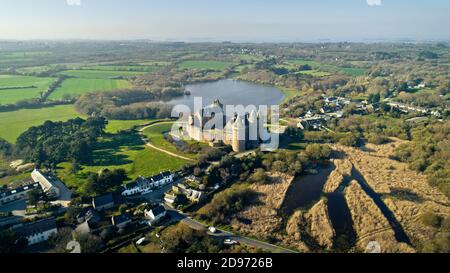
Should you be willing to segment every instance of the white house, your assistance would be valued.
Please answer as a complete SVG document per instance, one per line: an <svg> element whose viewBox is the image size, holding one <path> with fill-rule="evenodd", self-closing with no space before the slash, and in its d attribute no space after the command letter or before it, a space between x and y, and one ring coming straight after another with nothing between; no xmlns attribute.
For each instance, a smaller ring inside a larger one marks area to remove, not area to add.
<svg viewBox="0 0 450 273"><path fill-rule="evenodd" d="M140 177L133 183L128 184L124 186L124 190L122 193L123 196L129 196L148 193L154 189L161 187L173 182L175 175L170 172L164 172L149 178Z"/></svg>
<svg viewBox="0 0 450 273"><path fill-rule="evenodd" d="M27 224L17 227L13 229L16 233L28 240L28 245L33 245L47 241L51 235L57 234L57 227L55 218L51 218L49 219L41 220L33 223Z"/></svg>
<svg viewBox="0 0 450 273"><path fill-rule="evenodd" d="M57 183L56 179L50 177L45 175L39 170L36 169L32 172L31 177L35 183L39 183L42 189L45 194L52 197L57 198L59 197L61 193L59 188L57 187Z"/></svg>
<svg viewBox="0 0 450 273"><path fill-rule="evenodd" d="M26 185L13 189L12 189L5 191L0 192L0 205L19 200L23 200L28 198L28 197L27 193L31 191L36 189L40 190L40 188L39 183L34 183L32 184Z"/></svg>
<svg viewBox="0 0 450 273"><path fill-rule="evenodd" d="M144 213L146 218L150 220L152 224L153 223L157 223L158 222L167 215L167 212L163 206L160 205L156 207L149 210L146 210Z"/></svg>

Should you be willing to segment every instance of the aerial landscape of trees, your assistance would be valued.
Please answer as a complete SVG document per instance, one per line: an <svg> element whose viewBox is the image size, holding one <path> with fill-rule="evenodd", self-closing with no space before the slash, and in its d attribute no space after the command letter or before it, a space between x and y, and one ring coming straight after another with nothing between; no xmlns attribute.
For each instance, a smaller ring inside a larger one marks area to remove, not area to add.
<svg viewBox="0 0 450 273"><path fill-rule="evenodd" d="M15 150L18 155L30 162L34 162L39 166L50 167L54 167L59 163L66 161L70 161L80 163L85 163L91 161L92 152L92 148L98 138L102 135L107 123L105 119L101 117L95 117L84 120L79 118L63 122L56 122L46 121L43 125L31 128L18 137L15 147Z"/></svg>

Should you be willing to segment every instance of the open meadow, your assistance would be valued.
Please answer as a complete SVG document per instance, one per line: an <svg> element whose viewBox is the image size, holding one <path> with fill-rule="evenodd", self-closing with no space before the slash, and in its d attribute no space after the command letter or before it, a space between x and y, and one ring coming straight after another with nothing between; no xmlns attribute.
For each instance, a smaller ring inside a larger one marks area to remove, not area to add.
<svg viewBox="0 0 450 273"><path fill-rule="evenodd" d="M123 71L105 70L85 69L81 69L79 70L67 70L60 73L60 74L68 76L77 78L90 79L115 79L132 77L144 74L146 72L130 71Z"/></svg>
<svg viewBox="0 0 450 273"><path fill-rule="evenodd" d="M109 91L119 89L126 89L131 87L131 83L126 80L110 79L87 79L75 78L71 78L63 81L60 87L57 88L49 97L50 100L58 100L62 99L67 96L71 97L75 97L87 93Z"/></svg>
<svg viewBox="0 0 450 273"><path fill-rule="evenodd" d="M13 104L19 101L29 99L35 98L39 98L41 93L47 90L49 86L55 79L51 78L43 78L27 76L4 75L0 75L0 105Z"/></svg>
<svg viewBox="0 0 450 273"><path fill-rule="evenodd" d="M7 112L0 112L0 137L14 144L18 136L32 126L37 126L43 124L46 120L57 121L64 121L81 116L80 114L75 111L73 105L61 105L63 106L58 106L35 109L25 109Z"/></svg>
<svg viewBox="0 0 450 273"><path fill-rule="evenodd" d="M287 68L291 68L297 66L302 66L307 65L312 67L312 70L308 71L301 71L302 74L308 74L314 76L320 77L327 76L331 75L331 73L339 73L355 77L364 75L367 70L363 68L349 67L342 67L334 65L328 64L323 63L315 61L299 59L289 60L286 64Z"/></svg>
<svg viewBox="0 0 450 273"><path fill-rule="evenodd" d="M86 182L87 172L97 172L102 169L107 168L112 170L122 168L126 170L130 180L135 179L139 176L151 176L167 170L176 171L189 162L169 155L165 153L146 147L145 144L137 133L129 134L112 134L100 140L95 149L92 164L82 166L82 170L75 174L71 174L69 170L70 163L64 163L59 166L57 173L60 178L71 187L80 188Z"/></svg>
<svg viewBox="0 0 450 273"><path fill-rule="evenodd" d="M174 123L172 122L165 122L163 123L155 124L150 127L146 128L143 133L148 139L151 144L157 147L175 154L189 158L194 159L198 156L196 154L192 154L179 151L176 146L165 139L164 134L170 132Z"/></svg>
<svg viewBox="0 0 450 273"><path fill-rule="evenodd" d="M222 61L204 60L187 60L189 61L184 61L178 64L179 69L202 69L219 70L223 70L228 68L232 66L234 64L227 62Z"/></svg>

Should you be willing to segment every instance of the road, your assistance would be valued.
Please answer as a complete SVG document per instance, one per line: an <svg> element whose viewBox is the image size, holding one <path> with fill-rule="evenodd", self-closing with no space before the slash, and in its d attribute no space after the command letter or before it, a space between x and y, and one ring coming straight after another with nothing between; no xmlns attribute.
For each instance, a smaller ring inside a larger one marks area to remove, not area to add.
<svg viewBox="0 0 450 273"><path fill-rule="evenodd" d="M215 233L208 232L209 235L222 240L230 239L249 246L257 248L262 249L271 253L297 253L295 251L271 244L254 239L237 235L226 231L221 230L217 230L217 232ZM191 218L186 215L179 212L169 207L166 207L170 216L173 220L182 222L186 224L190 227L197 230L204 230L209 228L202 223Z"/></svg>
<svg viewBox="0 0 450 273"><path fill-rule="evenodd" d="M175 157L192 162L196 161L191 158L185 157L171 152L164 149L158 147L152 144L146 140L143 136L143 132L147 129L157 125L173 123L174 122L158 122L160 123L155 123L151 125L146 126L140 129L139 131L142 137L142 140L146 143L146 147L147 146L158 151L165 153L171 156Z"/></svg>

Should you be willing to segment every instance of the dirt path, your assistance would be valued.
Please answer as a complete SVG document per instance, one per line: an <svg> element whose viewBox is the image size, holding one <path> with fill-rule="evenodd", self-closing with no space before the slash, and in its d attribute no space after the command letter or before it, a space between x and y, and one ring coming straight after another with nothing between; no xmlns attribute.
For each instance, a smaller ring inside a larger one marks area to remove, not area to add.
<svg viewBox="0 0 450 273"><path fill-rule="evenodd" d="M156 123L143 127L139 130L139 132L141 135L142 140L146 143L146 146L151 148L169 155L175 157L192 162L196 162L193 159L176 154L166 150L158 147L152 144L145 139L143 133L146 129L151 128L151 127L163 124L169 124L174 122L169 122L163 121L165 122L160 122Z"/></svg>

